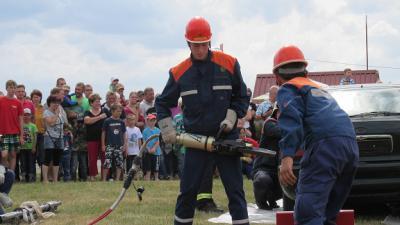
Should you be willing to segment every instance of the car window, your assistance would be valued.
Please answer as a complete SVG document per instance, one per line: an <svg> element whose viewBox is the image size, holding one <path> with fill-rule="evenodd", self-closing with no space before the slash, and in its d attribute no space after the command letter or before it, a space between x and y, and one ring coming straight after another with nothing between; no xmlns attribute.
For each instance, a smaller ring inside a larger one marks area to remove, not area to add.
<svg viewBox="0 0 400 225"><path fill-rule="evenodd" d="M396 113L400 113L400 88L389 88L382 89L384 88L357 88L359 89L333 90L329 91L331 95L335 98L341 108L347 112L351 116L368 113L375 112Z"/></svg>

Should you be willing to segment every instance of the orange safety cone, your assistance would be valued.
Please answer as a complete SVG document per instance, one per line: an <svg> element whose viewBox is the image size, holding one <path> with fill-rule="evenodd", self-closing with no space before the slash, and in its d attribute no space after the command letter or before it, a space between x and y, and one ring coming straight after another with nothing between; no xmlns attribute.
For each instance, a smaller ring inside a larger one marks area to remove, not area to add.
<svg viewBox="0 0 400 225"><path fill-rule="evenodd" d="M337 225L354 225L354 210L340 210L340 211L336 220ZM276 213L276 225L294 225L293 211L281 211Z"/></svg>

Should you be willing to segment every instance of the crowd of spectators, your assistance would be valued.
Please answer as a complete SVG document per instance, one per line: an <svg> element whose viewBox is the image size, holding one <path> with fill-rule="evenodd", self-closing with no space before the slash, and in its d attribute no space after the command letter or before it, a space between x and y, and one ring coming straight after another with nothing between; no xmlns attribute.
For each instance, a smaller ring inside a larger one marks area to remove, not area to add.
<svg viewBox="0 0 400 225"><path fill-rule="evenodd" d="M19 144L15 149L9 149L8 155L2 154L2 163L15 171L16 181L27 182L34 182L38 180L43 182L72 181L121 180L131 166L141 146L150 136L160 133L156 123L156 112L154 106L155 94L153 88L149 87L142 90L133 90L125 94L125 86L116 78L112 78L109 88L104 100L98 94L100 90L94 91L93 86L79 81L74 87L68 83L66 79L60 77L56 81L55 87L51 89L49 97L43 96L43 90L33 89L32 93L26 93L25 86L11 80L6 83L6 94L1 99L12 99L21 104L21 110L15 112L16 118L21 118L21 124L15 123L14 126L22 125L22 136L16 131ZM183 165L184 146L176 146L165 144L159 138L149 142L141 166L144 174L137 176L145 180L178 179ZM238 127L243 137L250 137L257 140L260 136L256 134L254 122L258 115L257 105L251 104L247 115L238 121ZM176 127L179 132L184 132L181 109L181 104L172 110ZM4 140L7 136L7 132L2 132L2 147L4 150ZM247 167L251 167L251 160L247 159L242 162ZM0 116L7 111L0 107ZM268 108L272 107L272 103L264 103ZM15 93L9 93L10 88L15 88ZM268 116L263 112L262 118ZM251 95L250 88L247 93Z"/></svg>
<svg viewBox="0 0 400 225"><path fill-rule="evenodd" d="M4 139L9 139L6 133L2 133L2 148L11 148L6 156L2 152L2 163L15 171L17 181L33 182L37 180L36 174L40 174L40 180L44 182L71 181L86 181L123 179L122 175L128 171L138 153L143 142L153 134L159 134L156 122L156 111L154 107L155 94L153 88L149 87L142 90L133 90L125 93L125 86L116 78L112 78L104 100L98 94L100 90L96 92L91 84L78 82L71 92L71 87L63 77L56 79L56 86L52 88L48 97L43 96L42 91L35 88L30 94L26 93L24 84L18 84L11 80L6 83L6 93L0 92L0 96L8 99L5 104L9 102L11 97L21 104L20 121L23 128L23 136L17 135L14 141L23 141L15 152L11 143L4 147ZM178 179L183 165L184 146L165 144L158 139L149 143L141 165L143 172L142 178L148 180L171 179ZM274 85L268 90L269 98L258 104L250 103L247 115L238 120L237 126L242 137L251 138L259 142L261 137L262 123L271 115L276 98L278 87ZM178 132L184 131L181 109L183 107L180 103L176 108L171 109ZM244 174L251 179L251 171L254 157L243 157L243 167ZM345 69L345 76L339 84L354 83L350 69ZM10 86L14 86L14 93L9 93ZM253 94L248 88L248 96ZM0 115L3 110L0 103ZM119 121L120 127L115 125Z"/></svg>

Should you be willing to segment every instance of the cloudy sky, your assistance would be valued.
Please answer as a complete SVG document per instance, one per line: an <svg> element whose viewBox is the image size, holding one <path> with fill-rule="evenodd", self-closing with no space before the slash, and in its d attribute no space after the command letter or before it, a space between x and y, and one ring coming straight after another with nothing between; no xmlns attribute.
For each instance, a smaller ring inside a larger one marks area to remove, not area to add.
<svg viewBox="0 0 400 225"><path fill-rule="evenodd" d="M122 0L109 1L93 0L80 1L76 0L1 0L0 6L0 90L4 90L5 80L13 79L26 85L28 93L36 87L47 94L54 85L57 77L65 77L69 85L73 86L80 81L92 84L96 92L103 95L107 90L111 77L118 77L127 91L143 89L148 86L154 87L157 92L161 92L168 77L168 69L190 55L184 37L184 29L188 19L200 14L210 21L213 34L212 45L217 46L223 42L225 52L238 58L241 65L243 76L248 86L253 89L257 73L271 73L273 54L284 44L294 44L300 46L309 62L309 71L319 71L342 70L346 67L357 69L365 69L365 16L368 15L369 51L369 68L379 70L381 78L384 82L400 83L400 0L337 0L331 1L309 0L295 1L249 0L171 0L167 1L159 0L150 1Z"/></svg>

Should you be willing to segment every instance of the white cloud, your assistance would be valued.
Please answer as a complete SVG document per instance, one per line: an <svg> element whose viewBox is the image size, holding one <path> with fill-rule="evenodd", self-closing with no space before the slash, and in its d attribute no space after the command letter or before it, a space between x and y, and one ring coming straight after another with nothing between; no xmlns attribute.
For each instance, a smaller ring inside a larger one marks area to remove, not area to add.
<svg viewBox="0 0 400 225"><path fill-rule="evenodd" d="M383 37L388 36L392 36L399 37L400 35L399 29L397 29L391 24L386 21L382 20L381 20L374 24L373 24L369 30L370 35L373 36Z"/></svg>
<svg viewBox="0 0 400 225"><path fill-rule="evenodd" d="M326 16L332 17L330 16L335 16L335 17L343 11L347 5L347 4L346 0L337 0L331 1L333 0L328 1L312 0L311 2L314 7L313 8L313 12L321 16L328 17Z"/></svg>
<svg viewBox="0 0 400 225"><path fill-rule="evenodd" d="M143 46L139 43L121 41L116 37L99 36L82 31L64 28L60 29L42 29L37 35L18 33L11 39L0 44L0 71L2 84L8 79L14 79L19 83L25 83L28 91L38 87L47 93L53 86L57 77L62 76L67 79L68 84L72 86L79 81L90 83L94 86L95 90L103 94L107 91L110 77L117 76L125 84L127 91L141 89L145 87L154 85L159 92L168 77L168 68L184 58L182 50L159 51ZM119 60L106 60L114 57ZM40 85L35 87L32 85Z"/></svg>
<svg viewBox="0 0 400 225"><path fill-rule="evenodd" d="M271 72L273 54L284 44L295 44L302 48L307 58L317 60L323 60L359 64L365 64L365 14L367 10L361 14L353 11L351 1L339 0L330 2L313 0L292 4L288 0L282 3L255 1L251 4L247 1L214 1L210 0L198 1L180 1L176 0L147 5L150 7L161 7L148 13L160 12L156 15L148 15L144 21L152 24L140 24L141 17L122 12L126 17L117 18L109 17L110 24L130 27L133 20L136 27L145 28L138 31L150 33L120 32L128 29L116 29L100 24L96 24L96 16L102 17L104 22L104 15L96 15L96 11L90 10L90 20L85 24L76 25L76 21L68 22L59 21L52 23L52 12L41 11L39 16L26 19L0 20L0 74L0 87L8 79L12 78L27 85L28 89L39 88L47 92L54 84L57 76L63 75L72 86L79 81L91 83L102 95L107 90L110 76L118 76L125 85L127 90L140 89L152 85L158 92L162 90L168 77L168 69L190 55L183 37L184 27L187 20L194 15L202 15L209 19L213 29L213 46L224 43L224 50L239 59L244 78L250 88L254 87L256 74ZM389 1L374 10L369 18L370 28L370 64L400 67L399 48L399 28L398 10L400 5L395 0ZM310 71L327 70L341 70L345 67L349 66L355 69L364 69L359 66L325 63L310 60ZM73 9L67 0L63 4L49 7L64 15L69 15L67 10L80 10L73 15L85 14L85 8L79 8L79 4L75 2ZM382 69L382 81L400 81L397 75L398 70ZM125 2L125 8L134 7L135 3ZM105 13L106 6L99 6L101 13ZM139 7L145 9L147 2ZM100 26L102 32L97 32ZM123 10L124 6L117 9Z"/></svg>

